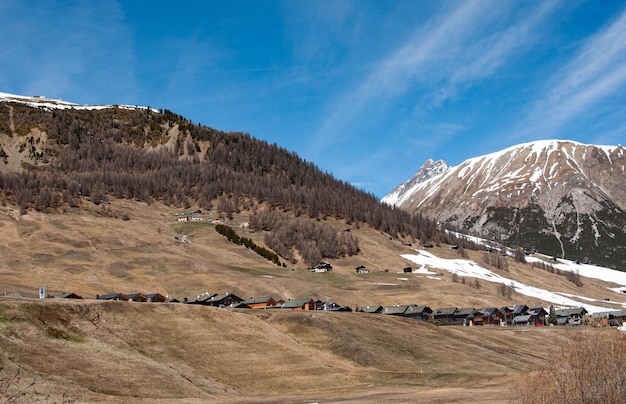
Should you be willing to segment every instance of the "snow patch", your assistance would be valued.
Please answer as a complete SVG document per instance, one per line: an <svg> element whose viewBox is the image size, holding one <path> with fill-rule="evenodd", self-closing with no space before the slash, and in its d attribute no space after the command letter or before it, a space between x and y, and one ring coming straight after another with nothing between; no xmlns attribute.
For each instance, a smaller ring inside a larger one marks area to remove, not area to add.
<svg viewBox="0 0 626 404"><path fill-rule="evenodd" d="M85 105L73 103L61 100L49 99L42 96L35 96L31 97L27 96L16 95L0 92L0 102L17 102L37 108L41 108L45 110L51 110L55 109L60 110L70 109L81 110L101 110L115 107L132 110L135 109L145 110L149 107L122 105ZM150 107L151 112L159 113L160 111Z"/></svg>
<svg viewBox="0 0 626 404"><path fill-rule="evenodd" d="M561 293L552 292L547 290L506 278L483 267L471 260L463 259L450 259L440 258L426 251L416 249L416 254L402 254L403 258L420 265L441 269L460 276L471 277L491 282L512 286L517 292L526 296L539 299L544 303L549 302L553 304L566 306L583 307L590 313L608 311L606 307L598 306L581 301L595 301L595 299L577 296L574 298L565 296ZM614 274L610 272L619 272L605 268L595 277L592 268L601 268L589 264L584 269L573 263L562 262L554 265L563 270L574 271L578 269L580 275L609 281L626 285L626 273ZM625 308L626 303L621 303Z"/></svg>

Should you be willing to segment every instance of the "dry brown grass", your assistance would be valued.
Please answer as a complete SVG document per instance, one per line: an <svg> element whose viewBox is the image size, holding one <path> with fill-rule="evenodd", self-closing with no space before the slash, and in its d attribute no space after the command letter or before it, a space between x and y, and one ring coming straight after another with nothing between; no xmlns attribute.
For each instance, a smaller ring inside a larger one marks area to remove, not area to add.
<svg viewBox="0 0 626 404"><path fill-rule="evenodd" d="M170 402L295 402L325 401L340 402L379 402L382 397L401 402L414 402L418 396L422 402L504 402L515 397L508 383L517 373L538 369L553 347L546 340L558 345L567 335L563 329L549 328L521 329L438 327L417 320L353 313L265 311L242 311L185 305L86 301L29 301L4 298L0 300L0 366L9 369L21 368L24 379L35 380L32 398L48 397L52 400L76 400L80 402L163 400Z"/></svg>
<svg viewBox="0 0 626 404"><path fill-rule="evenodd" d="M412 248L364 225L351 227L360 242L361 254L331 261L334 269L331 273L312 273L302 264L279 267L241 246L234 245L217 233L212 225L197 223L182 224L175 221L176 210L156 203L152 205L123 200L112 200L110 205L95 206L86 202L81 209L68 209L66 213L46 214L32 212L22 216L11 206L0 207L0 291L26 290L35 291L41 286L47 286L50 293L75 292L86 297L115 292L158 292L180 298L208 290L214 292L232 292L242 297L270 295L287 299L308 296L323 299L327 296L341 304L351 306L417 303L437 307L484 307L508 305L514 302L531 306L550 304L513 293L511 300L499 295L496 284L483 282L480 290L452 281L452 274L438 270L440 281L416 274L404 274L401 269L412 264L399 255L413 252ZM608 283L584 278L584 288L578 288L563 277L510 260L510 271L502 274L525 283L552 290L595 298L612 307L621 308L617 302L604 301L605 297L620 296L606 290ZM446 258L458 258L458 252L443 245L431 251ZM239 229L240 233L263 246L263 233ZM354 267L364 264L372 272L364 275L355 274ZM188 234L191 244L176 242L174 235ZM469 251L470 258L482 263L482 253ZM248 220L245 212L235 218L232 225ZM328 219L329 223L339 228L346 227L345 223ZM125 214L131 218L127 221L122 219Z"/></svg>
<svg viewBox="0 0 626 404"><path fill-rule="evenodd" d="M22 377L36 379L36 396L63 402L64 396L83 402L115 402L163 400L167 402L302 402L319 400L337 402L379 402L383 400L434 402L505 402L514 398L511 380L539 368L567 337L566 330L545 327L524 329L437 327L416 320L350 313L239 312L183 305L52 301L36 302L1 299L0 304L0 366L13 372L22 367ZM331 261L334 269L331 273L312 273L300 264L278 267L245 248L230 243L207 224L177 224L174 208L113 199L110 205L89 205L57 214L28 213L22 216L10 206L0 207L0 291L21 290L35 292L39 286L47 286L49 293L75 292L87 297L114 292L158 292L179 298L203 292L232 292L244 298L254 296L329 298L343 305L355 306L418 303L433 307L477 307L509 305L512 301L499 296L496 285L484 281L480 290L452 281L452 275L439 270L439 281L401 271L411 263L399 257L413 249L364 225L351 228L360 241L361 254ZM510 261L508 277L547 289L602 299L609 293L604 282L586 279L580 289L562 277ZM445 258L458 258L457 252L444 245L431 250ZM512 300L520 304L548 304L514 294ZM263 233L239 230L258 244L263 244ZM363 264L372 271L365 275L356 275L353 268ZM190 245L175 241L173 235L188 234ZM471 259L482 263L481 253L469 251ZM235 223L247 220L244 212L235 219ZM346 227L345 223L329 220L337 228Z"/></svg>
<svg viewBox="0 0 626 404"><path fill-rule="evenodd" d="M518 380L514 386L520 403L561 403L576 404L597 403L616 404L625 402L626 392L626 334L615 331L608 333L594 329L584 329L571 332L568 338L558 351L551 355L545 365L538 370Z"/></svg>

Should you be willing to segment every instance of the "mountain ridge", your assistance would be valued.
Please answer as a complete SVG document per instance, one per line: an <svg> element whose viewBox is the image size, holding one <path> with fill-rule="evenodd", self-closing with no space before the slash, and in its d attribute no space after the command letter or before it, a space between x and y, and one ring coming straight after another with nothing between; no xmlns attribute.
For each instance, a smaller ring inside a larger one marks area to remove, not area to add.
<svg viewBox="0 0 626 404"><path fill-rule="evenodd" d="M329 217L345 221L346 225L368 224L380 231L407 242L437 238L444 241L453 241L429 220L380 204L377 198L321 171L315 165L284 149L240 132L226 132L200 125L170 111L141 107L122 107L115 105L85 106L33 97L8 96L0 97L0 201L18 205L21 215L29 211L53 212L91 202L96 205L105 204L111 198L136 200L150 204L157 202L186 209L193 206L206 211L215 210L218 216L229 219L242 210L249 211L260 206L273 211L281 210L316 221ZM265 243L281 253L283 260L303 260L313 265L326 257L319 247L328 237L302 239L302 234L309 235L314 227L319 235L328 231L293 220L279 231L277 226L286 223L276 215L262 229L274 231L275 237ZM297 227L300 237L289 237Z"/></svg>
<svg viewBox="0 0 626 404"><path fill-rule="evenodd" d="M547 253L562 257L567 256L579 259L591 256L599 262L613 261L622 268L626 268L626 253L622 246L626 231L626 152L622 146L597 146L562 140L550 140L519 144L500 151L469 159L429 179L413 182L412 187L396 188L381 201L412 212L417 212L446 225L513 244L545 248L548 242ZM525 225L533 227L520 230ZM600 250L597 254L592 248Z"/></svg>

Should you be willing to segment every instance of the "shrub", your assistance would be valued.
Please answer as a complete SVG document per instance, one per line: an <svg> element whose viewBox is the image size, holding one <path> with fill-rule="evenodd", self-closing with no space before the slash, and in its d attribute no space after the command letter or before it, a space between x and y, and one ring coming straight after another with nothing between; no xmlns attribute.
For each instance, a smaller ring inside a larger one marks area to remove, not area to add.
<svg viewBox="0 0 626 404"><path fill-rule="evenodd" d="M587 330L577 332L564 344L556 355L552 355L544 367L538 371L527 375L517 381L514 388L519 403L566 403L570 404L597 403L623 403L626 396L626 334L613 330Z"/></svg>
<svg viewBox="0 0 626 404"><path fill-rule="evenodd" d="M4 403L27 402L31 402L33 397L31 388L35 385L35 381L23 381L20 375L21 371L19 367L15 373L8 372L2 367L0 367L0 402Z"/></svg>

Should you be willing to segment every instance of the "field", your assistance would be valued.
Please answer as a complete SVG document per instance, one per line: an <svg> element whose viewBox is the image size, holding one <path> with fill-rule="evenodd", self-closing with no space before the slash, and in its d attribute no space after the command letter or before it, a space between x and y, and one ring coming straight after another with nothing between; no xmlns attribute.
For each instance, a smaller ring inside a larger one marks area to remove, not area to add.
<svg viewBox="0 0 626 404"><path fill-rule="evenodd" d="M357 402L509 402L516 397L512 386L524 375L538 369L575 331L558 327L436 327L423 321L357 313L258 311L224 309L178 304L155 304L48 299L44 301L0 297L0 379L4 380L21 368L19 381L10 386L11 390L35 382L26 392L29 399L49 397L52 401L105 402ZM550 305L513 292L511 299L500 295L495 284L483 282L480 290L453 280L450 273L429 267L437 275L429 277L401 272L410 263L399 255L413 252L414 248L362 225L350 229L358 237L361 251L357 256L331 260L333 272L315 274L300 264L277 266L241 246L230 243L207 223L176 223L175 214L181 211L156 204L112 200L110 204L92 205L55 214L31 213L21 215L8 205L0 208L0 292L25 291L34 293L43 285L49 293L74 292L88 298L107 293L157 292L180 299L204 292L231 292L243 298L269 295L283 299L308 297L331 300L350 307L416 303L436 307L497 307L511 304ZM620 295L606 288L619 286L585 277L581 288L561 276L510 261L507 277L555 291L593 297L609 307L620 307ZM459 253L442 244L431 251L444 258L457 258ZM238 227L237 231L263 245L263 234ZM372 272L358 275L353 268L363 264ZM232 226L248 220L244 212L233 220ZM482 252L470 252L470 258L481 263ZM191 243L182 243L173 237L186 235ZM583 332L617 332L587 328ZM327 221L340 229L346 223Z"/></svg>
<svg viewBox="0 0 626 404"><path fill-rule="evenodd" d="M358 313L261 311L243 311L177 304L150 304L119 302L59 301L36 302L3 298L0 302L0 330L1 360L5 375L22 367L21 384L36 382L27 392L31 398L48 397L53 401L104 402L204 402L379 402L384 399L402 402L507 402L515 397L512 387L521 374L537 368L573 330L562 328L437 327L422 321Z"/></svg>

